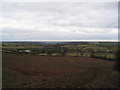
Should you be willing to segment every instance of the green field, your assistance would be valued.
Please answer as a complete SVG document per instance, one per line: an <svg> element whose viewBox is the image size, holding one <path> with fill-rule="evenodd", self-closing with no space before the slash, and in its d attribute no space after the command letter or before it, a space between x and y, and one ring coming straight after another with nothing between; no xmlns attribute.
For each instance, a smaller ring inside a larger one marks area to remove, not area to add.
<svg viewBox="0 0 120 90"><path fill-rule="evenodd" d="M65 43L59 42L57 43L53 42L55 43L41 42L42 43L38 42L3 42L2 45L2 49L8 51L10 51L12 53L19 53L20 55L19 51L23 49L27 50L31 50L31 52L29 53L21 53L24 54L38 55L55 56L82 56L96 58L107 60L114 60L116 59L115 55L118 49L118 43L116 42L85 42L87 43L83 42L63 42Z"/></svg>

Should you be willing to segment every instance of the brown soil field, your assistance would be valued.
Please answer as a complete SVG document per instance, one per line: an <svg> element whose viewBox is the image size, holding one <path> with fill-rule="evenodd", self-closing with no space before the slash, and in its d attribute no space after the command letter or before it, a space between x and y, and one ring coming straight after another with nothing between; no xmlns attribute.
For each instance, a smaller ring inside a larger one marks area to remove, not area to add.
<svg viewBox="0 0 120 90"><path fill-rule="evenodd" d="M2 83L3 88L117 88L118 86L118 82L117 80L118 74L115 70L114 72L114 66L115 62L113 61L109 61L91 58L85 57L57 57L41 56L23 55L17 54L13 54L3 53L2 62L2 72L3 78Z"/></svg>

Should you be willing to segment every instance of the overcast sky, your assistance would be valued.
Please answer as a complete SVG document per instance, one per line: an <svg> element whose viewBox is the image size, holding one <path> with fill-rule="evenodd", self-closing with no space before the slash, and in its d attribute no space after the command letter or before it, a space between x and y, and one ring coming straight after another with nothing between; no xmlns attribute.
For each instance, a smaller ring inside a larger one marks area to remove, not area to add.
<svg viewBox="0 0 120 90"><path fill-rule="evenodd" d="M90 3L84 2L35 2L22 2L13 2L9 3L6 2L2 3L2 16L0 19L1 22L2 20L2 25L0 25L0 29L2 29L2 34L3 40L53 40L117 40L118 34L118 3L116 2L88 2Z"/></svg>

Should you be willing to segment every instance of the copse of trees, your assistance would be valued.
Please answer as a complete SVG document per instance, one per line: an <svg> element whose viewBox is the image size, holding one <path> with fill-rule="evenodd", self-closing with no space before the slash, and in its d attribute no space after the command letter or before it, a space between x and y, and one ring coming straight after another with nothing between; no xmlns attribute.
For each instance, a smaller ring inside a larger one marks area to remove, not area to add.
<svg viewBox="0 0 120 90"><path fill-rule="evenodd" d="M61 50L61 54L62 56L66 56L67 50L66 48L62 47Z"/></svg>
<svg viewBox="0 0 120 90"><path fill-rule="evenodd" d="M53 53L52 50L47 50L47 54L48 56L52 56Z"/></svg>
<svg viewBox="0 0 120 90"><path fill-rule="evenodd" d="M32 53L41 54L39 53L44 53L48 55L49 56L53 56L53 54L59 55L66 56L67 50L67 48L63 47L56 46L54 47L46 47L41 50L37 50L40 52L36 52L34 49Z"/></svg>

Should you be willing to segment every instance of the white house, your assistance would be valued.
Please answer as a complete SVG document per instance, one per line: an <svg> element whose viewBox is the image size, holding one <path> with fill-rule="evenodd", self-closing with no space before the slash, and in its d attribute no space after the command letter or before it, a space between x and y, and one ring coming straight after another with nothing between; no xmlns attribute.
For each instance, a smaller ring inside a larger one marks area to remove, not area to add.
<svg viewBox="0 0 120 90"><path fill-rule="evenodd" d="M18 51L22 53L23 52L24 52L28 53L32 51L30 50L20 50Z"/></svg>

